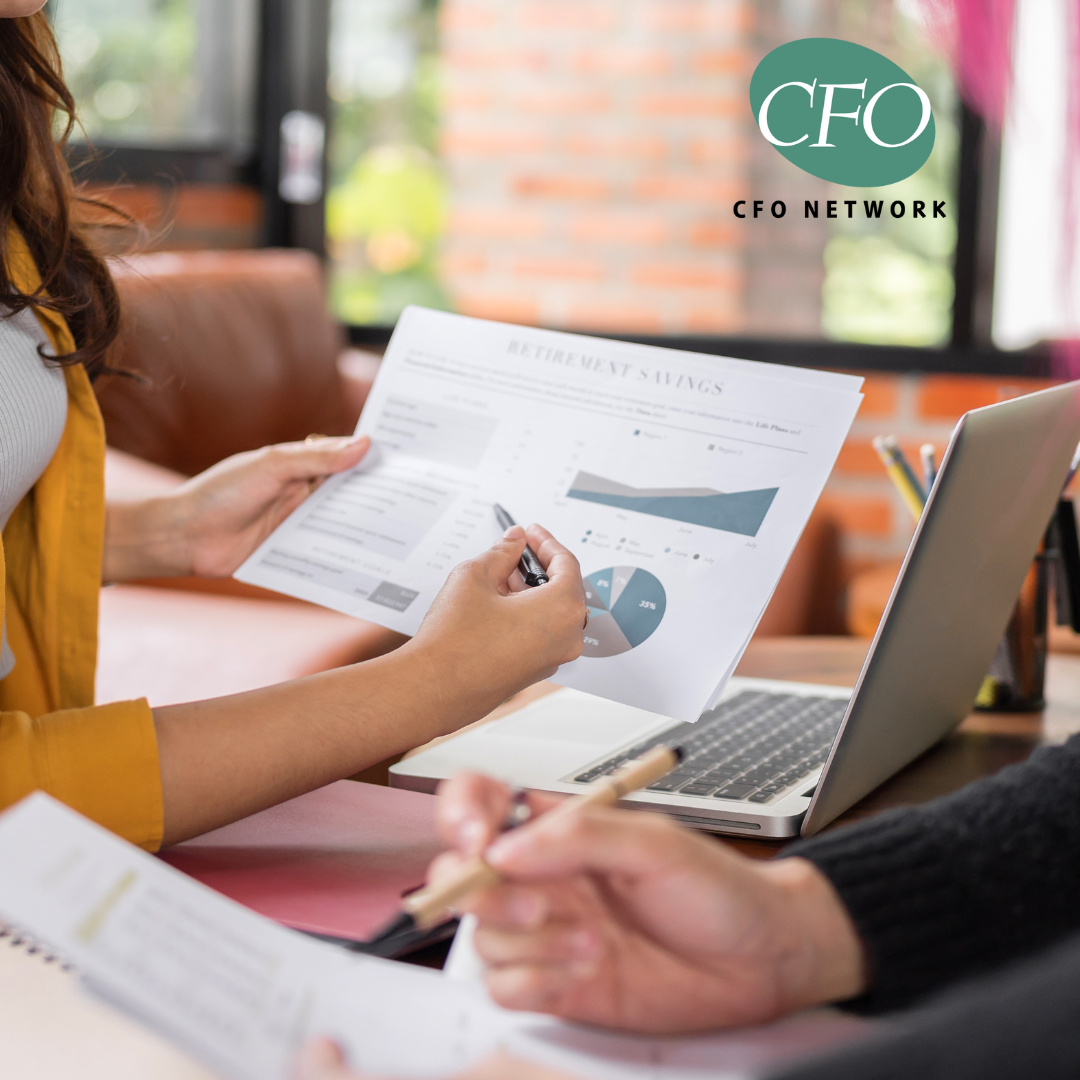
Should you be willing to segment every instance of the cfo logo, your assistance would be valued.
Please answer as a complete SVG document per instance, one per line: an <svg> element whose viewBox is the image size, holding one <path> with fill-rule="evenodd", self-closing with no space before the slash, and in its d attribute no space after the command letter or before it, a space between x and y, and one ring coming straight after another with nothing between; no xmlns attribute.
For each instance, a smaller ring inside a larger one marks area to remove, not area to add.
<svg viewBox="0 0 1080 1080"><path fill-rule="evenodd" d="M799 168L822 179L847 186L874 187L896 183L915 173L928 158L935 142L935 126L929 97L901 68L877 52L853 43L832 38L812 38L788 42L769 53L758 66L750 83L750 100L761 134Z"/></svg>

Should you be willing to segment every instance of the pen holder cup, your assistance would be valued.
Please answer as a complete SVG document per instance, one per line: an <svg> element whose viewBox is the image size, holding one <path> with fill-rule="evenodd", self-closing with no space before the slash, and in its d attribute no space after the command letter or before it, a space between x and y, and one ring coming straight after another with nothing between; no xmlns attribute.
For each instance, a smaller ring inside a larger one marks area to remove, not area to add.
<svg viewBox="0 0 1080 1080"><path fill-rule="evenodd" d="M1051 560L1056 556L1043 545L1024 581L1020 595L976 700L975 710L989 712L1028 712L1041 710L1045 704L1044 695L1048 632L1048 595Z"/></svg>

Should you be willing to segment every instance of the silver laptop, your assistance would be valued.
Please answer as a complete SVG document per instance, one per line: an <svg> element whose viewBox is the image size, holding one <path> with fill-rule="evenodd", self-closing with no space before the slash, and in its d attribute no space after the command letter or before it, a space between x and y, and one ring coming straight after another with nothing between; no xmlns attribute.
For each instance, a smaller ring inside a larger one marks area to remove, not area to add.
<svg viewBox="0 0 1080 1080"><path fill-rule="evenodd" d="M775 838L813 834L950 732L969 712L1058 499L1080 439L1080 381L966 413L957 426L858 680L853 689L733 677L720 703L693 724L681 723L564 688L509 716L447 740L391 768L391 785L432 792L440 781L466 770L482 771L522 786L571 794L656 744L681 744L687 756L677 771L624 801L627 808L664 811L693 826L719 833Z"/></svg>

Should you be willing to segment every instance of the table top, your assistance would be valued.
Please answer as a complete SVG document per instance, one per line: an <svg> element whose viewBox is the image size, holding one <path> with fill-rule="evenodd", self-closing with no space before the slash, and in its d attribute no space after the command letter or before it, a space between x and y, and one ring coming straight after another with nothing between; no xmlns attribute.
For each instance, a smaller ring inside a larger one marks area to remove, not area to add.
<svg viewBox="0 0 1080 1080"><path fill-rule="evenodd" d="M211 1080L213 1075L157 1035L81 993L73 976L0 940L0 1043L4 1048L4 1074L42 1080L107 1077L111 1080L139 1080L150 1075L163 1080ZM1080 656L1055 655L1049 658L1045 712L1026 714L973 714L953 733L842 816L837 825L892 807L925 801L1026 757L1041 744L1061 742L1080 729ZM869 644L853 638L804 637L763 639L752 642L737 672L742 675L839 685L854 684ZM783 846L779 843L735 838L724 841L755 857L770 858ZM534 687L503 705L494 715L504 715L557 688L548 684Z"/></svg>
<svg viewBox="0 0 1080 1080"><path fill-rule="evenodd" d="M892 807L916 804L949 793L978 778L995 773L1004 766L1025 760L1040 744L1059 743L1080 730L1080 656L1052 655L1048 658L1045 711L1032 713L1000 713L972 712L956 730L838 818L831 829ZM822 684L852 686L856 680L870 644L866 639L812 636L795 638L766 638L752 641L736 673L748 677L787 679ZM773 856L784 843L741 839L732 841L743 853L764 858Z"/></svg>

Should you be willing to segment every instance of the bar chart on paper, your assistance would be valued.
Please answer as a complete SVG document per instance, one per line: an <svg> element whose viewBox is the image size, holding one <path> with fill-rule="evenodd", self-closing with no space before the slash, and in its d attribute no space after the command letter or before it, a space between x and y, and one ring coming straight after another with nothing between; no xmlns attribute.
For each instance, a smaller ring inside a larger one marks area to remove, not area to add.
<svg viewBox="0 0 1080 1080"><path fill-rule="evenodd" d="M710 488L637 488L583 471L577 474L567 495L571 498L752 537L756 536L779 490L775 487L735 492L723 492Z"/></svg>
<svg viewBox="0 0 1080 1080"><path fill-rule="evenodd" d="M585 633L583 655L587 657L609 657L628 652L648 639L661 624L667 605L665 588L657 577L641 568L623 566L604 569L585 577L584 583L590 618Z"/></svg>

